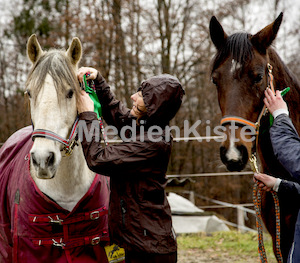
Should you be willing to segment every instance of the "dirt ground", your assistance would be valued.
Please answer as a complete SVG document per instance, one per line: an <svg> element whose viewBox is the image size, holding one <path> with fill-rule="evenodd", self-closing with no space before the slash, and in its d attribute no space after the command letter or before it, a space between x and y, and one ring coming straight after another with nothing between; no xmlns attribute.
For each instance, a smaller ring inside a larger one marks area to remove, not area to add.
<svg viewBox="0 0 300 263"><path fill-rule="evenodd" d="M213 250L207 250L205 251L197 249L190 249L188 250L179 250L178 253L178 263L230 263L258 263L260 262L259 258L254 255L253 257L237 256L233 256L226 253ZM272 259L268 260L269 263L276 263L275 259L274 262Z"/></svg>

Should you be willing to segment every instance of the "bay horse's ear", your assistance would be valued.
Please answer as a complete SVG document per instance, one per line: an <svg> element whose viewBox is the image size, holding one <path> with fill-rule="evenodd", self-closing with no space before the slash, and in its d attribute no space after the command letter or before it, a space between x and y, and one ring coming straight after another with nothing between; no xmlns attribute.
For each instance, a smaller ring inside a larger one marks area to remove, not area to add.
<svg viewBox="0 0 300 263"><path fill-rule="evenodd" d="M43 51L39 43L35 34L32 34L28 40L27 45L27 53L28 57L33 64L40 58L43 53Z"/></svg>
<svg viewBox="0 0 300 263"><path fill-rule="evenodd" d="M283 15L282 11L280 14L273 23L270 24L260 31L253 36L251 37L251 41L255 48L256 47L261 53L265 53L267 48L270 47L272 43L276 37L282 21Z"/></svg>
<svg viewBox="0 0 300 263"><path fill-rule="evenodd" d="M81 60L82 52L82 46L80 41L79 38L75 37L72 40L71 44L68 49L66 53L70 60L73 65L76 66L79 62Z"/></svg>
<svg viewBox="0 0 300 263"><path fill-rule="evenodd" d="M223 29L223 28L215 16L213 16L210 21L209 30L210 30L210 34L212 41L217 49L219 50L225 43L227 38L227 35Z"/></svg>

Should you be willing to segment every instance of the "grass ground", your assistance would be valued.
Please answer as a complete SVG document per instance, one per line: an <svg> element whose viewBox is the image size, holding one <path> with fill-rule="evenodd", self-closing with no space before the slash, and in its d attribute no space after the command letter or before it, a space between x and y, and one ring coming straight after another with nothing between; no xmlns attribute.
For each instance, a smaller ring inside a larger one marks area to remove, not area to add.
<svg viewBox="0 0 300 263"><path fill-rule="evenodd" d="M256 233L240 233L236 231L230 231L226 232L219 232L211 234L200 233L179 235L177 240L178 242L178 263L196 263L221 262L225 263L229 262L240 263L253 263L260 262L257 246L258 242ZM271 237L267 234L264 234L264 239L265 247L268 259L268 263L275 263L277 262L273 254Z"/></svg>

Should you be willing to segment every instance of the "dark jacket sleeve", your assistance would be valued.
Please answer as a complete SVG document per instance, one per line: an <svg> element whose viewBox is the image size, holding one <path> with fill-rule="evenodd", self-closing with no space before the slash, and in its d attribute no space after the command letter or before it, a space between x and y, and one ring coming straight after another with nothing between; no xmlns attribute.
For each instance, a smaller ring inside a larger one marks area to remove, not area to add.
<svg viewBox="0 0 300 263"><path fill-rule="evenodd" d="M113 175L120 176L126 172L126 174L135 174L139 171L148 172L144 169L149 169L149 172L155 171L166 172L166 166L169 157L168 153L169 147L167 143L161 142L152 142L148 141L146 142L136 141L110 145L103 147L100 140L94 135L97 134L91 131L96 127L93 127L93 121L97 121L97 115L93 112L84 112L79 115L79 120L85 120L86 126L89 134L93 134L89 139L83 131L81 142L84 154L88 165L91 170L97 173L109 176Z"/></svg>
<svg viewBox="0 0 300 263"><path fill-rule="evenodd" d="M107 124L110 125L115 126L119 132L121 128L125 125L127 125L128 124L124 122L124 118L128 117L130 112L130 109L126 107L125 106L122 102L116 99L109 86L105 80L99 72L98 73L97 77L94 82L95 83L96 93L101 104L103 117Z"/></svg>
<svg viewBox="0 0 300 263"><path fill-rule="evenodd" d="M274 121L273 125L270 129L271 140L273 148L275 155L279 161L284 167L296 180L300 182L300 139L298 134L290 118L285 114L280 114Z"/></svg>
<svg viewBox="0 0 300 263"><path fill-rule="evenodd" d="M282 197L288 200L293 202L295 205L299 206L300 204L300 186L297 182L282 180L279 186L278 193L279 197Z"/></svg>

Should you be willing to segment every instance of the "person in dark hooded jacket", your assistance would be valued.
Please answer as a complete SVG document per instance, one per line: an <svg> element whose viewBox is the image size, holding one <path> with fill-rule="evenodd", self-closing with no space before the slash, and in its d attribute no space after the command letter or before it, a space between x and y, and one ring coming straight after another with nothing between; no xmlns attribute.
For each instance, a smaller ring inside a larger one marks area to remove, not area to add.
<svg viewBox="0 0 300 263"><path fill-rule="evenodd" d="M97 95L102 106L103 117L108 125L115 126L121 137L126 135L126 141L122 143L103 147L101 143L96 141L95 136L89 142L83 134L82 146L87 163L91 170L110 177L110 185L111 189L109 213L109 229L111 240L125 249L126 262L172 263L177 261L177 248L176 237L172 226L171 211L166 197L165 188L167 182L166 173L171 152L172 140L168 140L165 128L178 111L181 105L184 91L178 79L170 75L166 74L152 77L142 83L135 94L131 96L133 103L132 109L125 107L123 103L115 98L105 80L97 70L85 67L78 70L78 78L80 82L86 73L90 74L87 79L94 80ZM93 103L85 92L81 93L78 103L79 120L85 120L88 130L90 130L93 122L97 117L93 110ZM122 128L131 127L137 123L133 132L122 132Z"/></svg>
<svg viewBox="0 0 300 263"><path fill-rule="evenodd" d="M300 138L289 116L289 113L287 105L282 98L280 91L276 91L276 97L270 89L267 89L265 93L266 97L264 100L266 106L274 118L274 122L270 130L270 136L274 152L279 161L295 180L293 181L282 180L269 175L260 173L254 175L255 180L259 180L259 187L267 191L273 190L279 193L278 194L279 198L288 198L293 204L299 208L300 200ZM294 241L291 249L290 250L288 262L300 262L300 213L299 211L295 228Z"/></svg>

